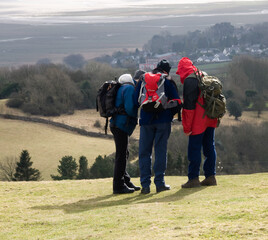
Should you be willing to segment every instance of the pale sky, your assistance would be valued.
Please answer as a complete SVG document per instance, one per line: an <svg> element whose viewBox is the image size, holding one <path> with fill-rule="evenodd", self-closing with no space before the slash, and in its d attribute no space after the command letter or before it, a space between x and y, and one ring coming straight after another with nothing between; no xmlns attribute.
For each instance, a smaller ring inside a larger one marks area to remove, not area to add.
<svg viewBox="0 0 268 240"><path fill-rule="evenodd" d="M244 1L253 2L262 1L260 0L223 0L164 0L166 1L160 0L87 0L89 1L83 0L0 0L0 14L18 14L27 13L25 14L34 13L38 15L43 14L60 12L71 11L83 11L96 9L107 8L126 7L131 6L152 5L150 6L161 4L166 5L166 4L201 3L226 2L240 2Z"/></svg>

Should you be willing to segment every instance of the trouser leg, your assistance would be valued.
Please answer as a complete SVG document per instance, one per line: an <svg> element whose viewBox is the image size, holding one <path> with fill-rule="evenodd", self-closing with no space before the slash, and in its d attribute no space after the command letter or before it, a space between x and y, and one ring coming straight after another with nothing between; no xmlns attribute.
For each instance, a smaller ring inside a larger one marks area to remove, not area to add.
<svg viewBox="0 0 268 240"><path fill-rule="evenodd" d="M164 123L160 124L155 124L156 130L154 147L155 155L154 171L155 175L154 182L157 187L165 185L164 177L166 168L167 166L167 149L168 139L170 135L171 129L171 123Z"/></svg>
<svg viewBox="0 0 268 240"><path fill-rule="evenodd" d="M215 128L214 128L208 127L210 128L207 128L204 134L203 141L203 153L205 157L203 168L206 179L208 177L216 174L216 159L215 140Z"/></svg>
<svg viewBox="0 0 268 240"><path fill-rule="evenodd" d="M201 158L201 154L202 142L204 133L197 135L193 135L189 136L188 149L188 159L190 163L189 162L188 173L188 177L189 179L193 179L197 177L199 177L200 171Z"/></svg>
<svg viewBox="0 0 268 240"><path fill-rule="evenodd" d="M114 137L115 145L116 149L116 153L114 165L113 187L114 190L119 190L123 188L124 184L124 178L126 174L126 169L127 153L128 141L128 137L127 133L124 132L118 128L114 127L111 127L111 131Z"/></svg>
<svg viewBox="0 0 268 240"><path fill-rule="evenodd" d="M155 133L155 128L151 125L142 125L140 128L139 150L139 157L140 177L140 181L143 188L145 188L149 187L151 183L152 166L152 150Z"/></svg>

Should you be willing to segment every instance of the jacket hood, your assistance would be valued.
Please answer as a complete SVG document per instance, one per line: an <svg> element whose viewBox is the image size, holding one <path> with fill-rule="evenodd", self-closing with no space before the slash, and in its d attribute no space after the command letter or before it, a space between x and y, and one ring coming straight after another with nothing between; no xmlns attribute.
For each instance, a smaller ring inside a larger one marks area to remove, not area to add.
<svg viewBox="0 0 268 240"><path fill-rule="evenodd" d="M134 82L132 76L129 74L124 74L120 76L118 80L119 83L124 84L128 83L133 85L134 87Z"/></svg>
<svg viewBox="0 0 268 240"><path fill-rule="evenodd" d="M176 72L176 74L180 76L180 80L183 85L185 79L191 74L198 71L199 70L195 67L190 59L186 57L184 57L179 61L178 66L178 68Z"/></svg>

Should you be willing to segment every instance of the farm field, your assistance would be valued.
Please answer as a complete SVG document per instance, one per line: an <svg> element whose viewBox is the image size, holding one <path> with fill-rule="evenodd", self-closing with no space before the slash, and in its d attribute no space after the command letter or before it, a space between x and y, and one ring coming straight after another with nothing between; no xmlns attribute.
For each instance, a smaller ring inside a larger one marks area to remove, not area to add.
<svg viewBox="0 0 268 240"><path fill-rule="evenodd" d="M179 239L186 240L190 239L235 240L266 240L268 235L268 173L261 174L217 176L218 186L189 189L181 189L180 185L186 181L186 177L166 177L166 182L171 185L171 190L156 194L154 186L151 187L151 193L147 195L142 195L138 192L125 195L112 195L112 178L93 180L26 182L0 182L0 239L8 240L35 239L65 240L98 239L106 240L115 239ZM134 183L138 184L139 179L133 179Z"/></svg>

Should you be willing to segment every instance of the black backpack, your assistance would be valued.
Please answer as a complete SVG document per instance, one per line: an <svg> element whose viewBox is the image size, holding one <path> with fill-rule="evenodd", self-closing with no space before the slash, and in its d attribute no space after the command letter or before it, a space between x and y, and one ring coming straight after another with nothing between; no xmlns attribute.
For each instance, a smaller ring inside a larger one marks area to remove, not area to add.
<svg viewBox="0 0 268 240"><path fill-rule="evenodd" d="M96 110L99 112L100 116L106 118L105 133L107 136L108 118L113 116L116 114L126 114L126 113L123 106L117 107L115 107L115 102L117 94L118 89L123 85L116 81L106 81L99 89L97 93L96 102Z"/></svg>

